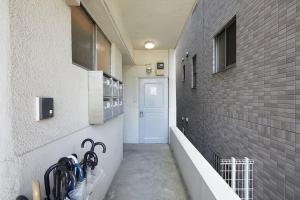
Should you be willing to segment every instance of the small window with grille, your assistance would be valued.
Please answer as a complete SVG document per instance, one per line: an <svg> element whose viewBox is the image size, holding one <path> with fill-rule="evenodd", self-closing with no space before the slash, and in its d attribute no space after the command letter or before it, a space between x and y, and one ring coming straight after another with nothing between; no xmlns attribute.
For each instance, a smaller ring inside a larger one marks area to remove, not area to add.
<svg viewBox="0 0 300 200"><path fill-rule="evenodd" d="M213 69L213 73L216 73L224 71L236 65L236 17L234 17L229 23L225 25L225 26L214 38L214 49L213 54L214 60Z"/></svg>

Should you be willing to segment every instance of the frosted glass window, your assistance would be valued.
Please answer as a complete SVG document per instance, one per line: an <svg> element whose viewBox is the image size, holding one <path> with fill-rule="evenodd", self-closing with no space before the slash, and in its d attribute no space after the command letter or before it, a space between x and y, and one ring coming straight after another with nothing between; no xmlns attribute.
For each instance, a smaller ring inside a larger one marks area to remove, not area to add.
<svg viewBox="0 0 300 200"><path fill-rule="evenodd" d="M97 66L97 70L101 70L108 74L111 74L111 44L107 38L105 36L101 30L97 27L96 40L96 48Z"/></svg>
<svg viewBox="0 0 300 200"><path fill-rule="evenodd" d="M95 46L94 39L94 31L95 25L91 19L87 14L82 7L81 7L73 6L75 7L71 7L71 17L72 39L72 62L83 67L89 70L94 70L94 44Z"/></svg>

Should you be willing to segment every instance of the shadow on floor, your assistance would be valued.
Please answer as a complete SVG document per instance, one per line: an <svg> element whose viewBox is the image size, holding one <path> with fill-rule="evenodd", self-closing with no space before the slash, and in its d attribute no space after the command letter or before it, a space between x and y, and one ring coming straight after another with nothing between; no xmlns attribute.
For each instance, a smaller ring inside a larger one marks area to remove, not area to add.
<svg viewBox="0 0 300 200"><path fill-rule="evenodd" d="M105 200L186 200L188 199L184 185L182 181L169 147L167 144L124 144L124 159L118 171L106 196Z"/></svg>

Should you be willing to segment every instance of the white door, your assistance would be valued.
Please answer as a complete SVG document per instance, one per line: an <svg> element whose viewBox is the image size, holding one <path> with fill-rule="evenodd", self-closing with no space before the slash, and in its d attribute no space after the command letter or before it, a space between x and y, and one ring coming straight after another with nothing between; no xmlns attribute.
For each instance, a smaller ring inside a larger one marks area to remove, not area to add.
<svg viewBox="0 0 300 200"><path fill-rule="evenodd" d="M139 130L139 135L140 143L168 143L168 78L141 78L139 84Z"/></svg>

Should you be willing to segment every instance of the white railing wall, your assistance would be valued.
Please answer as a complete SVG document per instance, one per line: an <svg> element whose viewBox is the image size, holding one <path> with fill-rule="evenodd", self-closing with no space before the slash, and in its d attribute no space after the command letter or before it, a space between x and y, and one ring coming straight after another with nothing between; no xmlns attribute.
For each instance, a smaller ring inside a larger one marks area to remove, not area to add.
<svg viewBox="0 0 300 200"><path fill-rule="evenodd" d="M201 154L183 134L177 127L171 127L170 134L170 145L184 181L191 199L194 200L241 200L237 195Z"/></svg>

